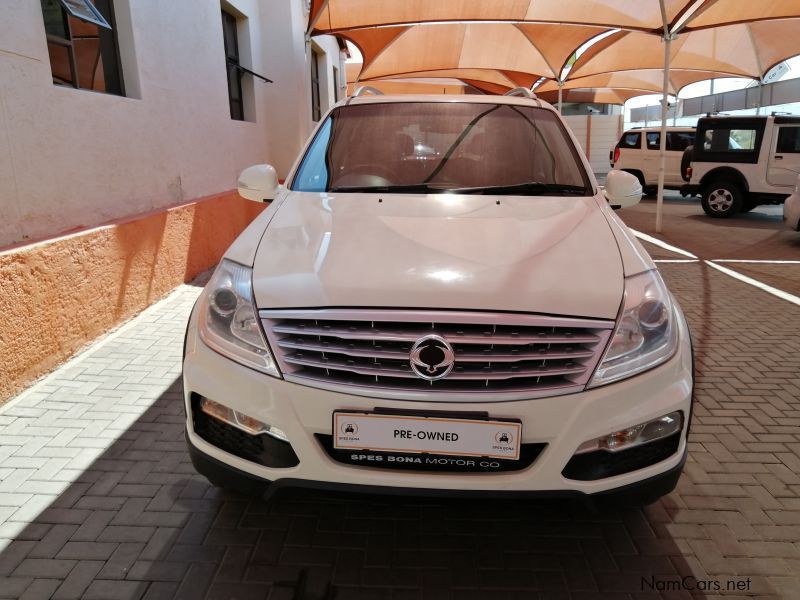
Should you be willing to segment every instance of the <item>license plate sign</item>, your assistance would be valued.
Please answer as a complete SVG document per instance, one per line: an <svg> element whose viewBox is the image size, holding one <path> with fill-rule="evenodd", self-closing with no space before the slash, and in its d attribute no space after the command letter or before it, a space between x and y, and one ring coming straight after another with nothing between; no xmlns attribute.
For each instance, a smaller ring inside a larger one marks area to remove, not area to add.
<svg viewBox="0 0 800 600"><path fill-rule="evenodd" d="M386 452L419 453L459 456L488 457L499 459L518 460L520 452L521 422L515 421L501 421L351 412L338 412L333 412L333 433L334 449L368 450Z"/></svg>

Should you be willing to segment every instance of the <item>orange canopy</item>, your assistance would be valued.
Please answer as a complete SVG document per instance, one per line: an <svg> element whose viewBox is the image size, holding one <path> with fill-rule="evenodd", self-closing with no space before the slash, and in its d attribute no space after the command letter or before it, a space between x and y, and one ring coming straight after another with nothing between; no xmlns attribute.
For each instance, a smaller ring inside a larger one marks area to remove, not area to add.
<svg viewBox="0 0 800 600"><path fill-rule="evenodd" d="M500 72L515 84L529 86L541 77L557 78L566 63L577 48L596 36L608 31L604 28L572 25L491 23L443 23L413 26L394 26L347 31L339 34L355 44L363 54L364 66L359 79L364 80L416 73L451 71L455 69ZM465 73L465 78L472 78L469 73Z"/></svg>
<svg viewBox="0 0 800 600"><path fill-rule="evenodd" d="M348 29L427 22L466 21L540 22L581 24L662 33L664 26L659 0L312 0L309 18L309 31L315 34L338 32ZM664 0L665 10L670 31L699 29L721 25L800 16L800 3L796 0Z"/></svg>
<svg viewBox="0 0 800 600"><path fill-rule="evenodd" d="M312 0L309 21L311 33L328 33L357 28L426 22L457 21L493 21L567 23L592 25L606 27L619 27L648 31L662 28L662 17L658 0ZM695 0L665 0L668 17L673 21Z"/></svg>
<svg viewBox="0 0 800 600"><path fill-rule="evenodd" d="M662 93L663 87L663 68L654 69L639 69L575 77L569 77L563 83L563 90L582 88L599 88L623 90L643 90L647 93ZM670 69L669 76L669 94L676 95L689 84L710 79L726 77L716 71L709 71L689 69ZM551 91L557 91L558 85L557 81L547 81L534 89L538 95Z"/></svg>
<svg viewBox="0 0 800 600"><path fill-rule="evenodd" d="M761 77L777 64L790 57L800 54L800 18L737 24L691 31L682 34L672 41L670 69L682 69L712 72L738 77ZM664 65L664 45L658 37L639 32L621 31L607 37L590 47L575 63L569 73L568 79L592 75L637 69L662 69Z"/></svg>

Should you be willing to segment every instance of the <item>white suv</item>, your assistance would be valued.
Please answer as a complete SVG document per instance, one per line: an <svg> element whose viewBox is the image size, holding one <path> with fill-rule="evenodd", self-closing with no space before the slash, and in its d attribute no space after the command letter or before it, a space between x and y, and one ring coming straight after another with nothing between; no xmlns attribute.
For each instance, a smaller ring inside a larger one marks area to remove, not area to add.
<svg viewBox="0 0 800 600"><path fill-rule="evenodd" d="M656 193L660 167L660 143L661 133L660 128L640 128L625 131L617 144L610 154L610 167L630 173L637 177L646 193ZM666 143L665 189L679 189L684 182L681 176L681 162L684 150L695 141L695 129L691 127L668 127Z"/></svg>
<svg viewBox="0 0 800 600"><path fill-rule="evenodd" d="M613 170L601 191L578 145L553 107L532 96L359 96L337 104L321 122L284 186L277 186L274 170L264 164L244 172L239 191L252 200L275 199L229 248L193 310L187 330L183 368L188 444L195 467L216 484L259 493L269 484L496 494L623 496L628 502L649 502L673 489L685 461L693 388L693 362L687 322L647 253L611 209L638 203L642 190L633 176Z"/></svg>
<svg viewBox="0 0 800 600"><path fill-rule="evenodd" d="M689 182L680 188L683 194L701 194L702 209L711 217L723 218L751 210L760 204L780 204L791 194L800 170L800 117L773 115L769 116L718 116L701 118L698 122L696 143L685 151L683 179Z"/></svg>

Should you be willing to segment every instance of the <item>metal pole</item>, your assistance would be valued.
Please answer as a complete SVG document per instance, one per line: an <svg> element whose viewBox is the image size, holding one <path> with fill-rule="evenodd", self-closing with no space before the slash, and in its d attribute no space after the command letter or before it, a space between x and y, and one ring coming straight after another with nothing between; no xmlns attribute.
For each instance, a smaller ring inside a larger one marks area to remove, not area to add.
<svg viewBox="0 0 800 600"><path fill-rule="evenodd" d="M761 78L759 78L757 86L758 90L758 99L756 109L756 115L760 115L760 111L762 103L762 82Z"/></svg>
<svg viewBox="0 0 800 600"><path fill-rule="evenodd" d="M660 160L658 180L657 202L656 209L656 232L661 234L662 228L663 202L664 185L666 162L666 137L668 106L668 97L670 81L669 76L669 72L671 56L671 44L672 40L675 36L669 31L669 23L664 0L659 1L660 6L664 31L664 36L663 36L665 48L663 78L660 144Z"/></svg>
<svg viewBox="0 0 800 600"><path fill-rule="evenodd" d="M662 228L663 200L666 162L666 142L668 110L669 78L669 72L671 56L671 49L672 35L666 35L664 39L665 50L663 92L661 118L660 149L660 160L658 182L657 202L656 213L656 232L661 234Z"/></svg>
<svg viewBox="0 0 800 600"><path fill-rule="evenodd" d="M562 115L562 89L563 91L564 82L559 80L558 83L558 113Z"/></svg>

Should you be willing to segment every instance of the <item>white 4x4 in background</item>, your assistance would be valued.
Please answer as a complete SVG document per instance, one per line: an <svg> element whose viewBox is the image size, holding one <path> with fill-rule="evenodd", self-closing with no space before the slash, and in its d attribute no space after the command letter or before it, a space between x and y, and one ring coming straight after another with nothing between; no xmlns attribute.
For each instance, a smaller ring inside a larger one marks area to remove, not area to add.
<svg viewBox="0 0 800 600"><path fill-rule="evenodd" d="M610 155L611 167L633 174L640 182L646 194L656 193L660 166L660 128L629 129L622 136ZM665 188L670 189L679 189L684 182L681 176L681 162L684 150L694 142L696 129L689 127L667 127L665 178Z"/></svg>
<svg viewBox="0 0 800 600"><path fill-rule="evenodd" d="M769 116L718 116L702 118L698 121L696 143L686 150L685 164L691 164L682 175L687 184L680 188L683 194L700 194L703 210L710 216L720 218L729 217L739 212L746 212L762 204L780 204L791 194L800 171L800 117L773 115Z"/></svg>

